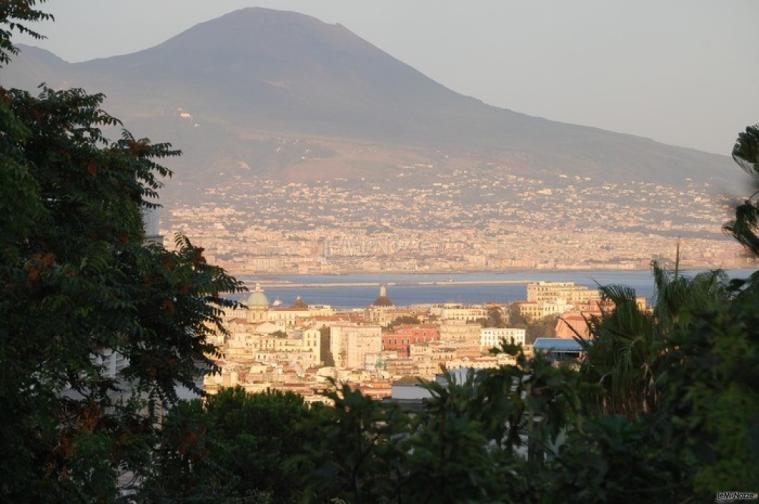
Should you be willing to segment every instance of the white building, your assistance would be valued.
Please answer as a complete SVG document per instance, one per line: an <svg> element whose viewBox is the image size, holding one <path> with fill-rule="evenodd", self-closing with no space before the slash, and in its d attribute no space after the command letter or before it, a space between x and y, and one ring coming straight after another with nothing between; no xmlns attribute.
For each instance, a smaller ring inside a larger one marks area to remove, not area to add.
<svg viewBox="0 0 759 504"><path fill-rule="evenodd" d="M500 347L501 343L504 341L512 343L516 345L523 346L525 342L526 329L517 328L480 328L480 345L482 348L489 349L495 347Z"/></svg>

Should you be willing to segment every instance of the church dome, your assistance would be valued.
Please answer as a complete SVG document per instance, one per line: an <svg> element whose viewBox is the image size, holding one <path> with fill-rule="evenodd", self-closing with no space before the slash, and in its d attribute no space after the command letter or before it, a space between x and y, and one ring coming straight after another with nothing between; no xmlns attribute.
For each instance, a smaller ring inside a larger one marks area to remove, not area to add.
<svg viewBox="0 0 759 504"><path fill-rule="evenodd" d="M301 310L308 309L308 304L299 296L297 296L295 301L294 302L291 306L291 308Z"/></svg>
<svg viewBox="0 0 759 504"><path fill-rule="evenodd" d="M255 289L249 296L245 304L251 309L269 308L269 301L259 283L256 283Z"/></svg>
<svg viewBox="0 0 759 504"><path fill-rule="evenodd" d="M372 306L379 307L385 307L394 306L387 294L386 286L383 283L380 287L378 296L372 304Z"/></svg>

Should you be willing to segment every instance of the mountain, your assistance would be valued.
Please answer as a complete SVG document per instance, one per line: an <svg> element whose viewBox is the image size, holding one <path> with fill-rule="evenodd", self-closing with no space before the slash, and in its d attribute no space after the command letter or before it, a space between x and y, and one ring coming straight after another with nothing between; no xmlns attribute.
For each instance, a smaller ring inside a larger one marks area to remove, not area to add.
<svg viewBox="0 0 759 504"><path fill-rule="evenodd" d="M488 105L479 100L456 93L396 59L338 24L331 25L298 13L248 7L195 26L157 46L131 54L70 64L43 50L26 46L0 78L2 85L31 88L44 81L52 87L80 86L90 91L104 91L109 98L107 109L123 119L134 132L172 141L189 154L181 161L188 179L203 183L211 176L224 176L237 165L251 167L251 173L296 176L314 170L298 168L309 158L291 143L308 143L307 153L319 152L319 159L334 158L340 169L318 163L328 177L331 169L341 176L385 176L384 169L421 152L429 159L470 159L473 168L484 162L497 163L525 173L548 177L559 172L602 180L642 180L677 184L687 179L719 182L732 171L728 158L659 143L644 138L547 120ZM356 145L370 144L386 153L367 160L381 168L369 169L365 159L349 159ZM291 147L275 149L283 142Z"/></svg>
<svg viewBox="0 0 759 504"><path fill-rule="evenodd" d="M161 229L167 234L180 230L201 243L213 261L236 273L286 273L407 272L554 268L558 269L647 268L651 258L667 257L681 238L681 264L688 267L743 265L740 252L720 230L725 217L716 196L741 182L730 158L658 143L649 139L553 121L491 106L450 90L340 26L295 13L253 8L236 11L196 26L152 48L130 54L71 64L44 50L27 46L0 75L0 85L34 89L42 82L53 88L78 87L107 94L106 111L122 119L133 134L171 143L185 154L166 163L175 173L161 193Z"/></svg>

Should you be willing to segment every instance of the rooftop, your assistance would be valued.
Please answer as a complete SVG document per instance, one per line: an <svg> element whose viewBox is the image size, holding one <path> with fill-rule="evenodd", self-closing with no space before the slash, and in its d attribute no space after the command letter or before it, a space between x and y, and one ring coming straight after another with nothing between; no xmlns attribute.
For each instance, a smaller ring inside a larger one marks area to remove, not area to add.
<svg viewBox="0 0 759 504"><path fill-rule="evenodd" d="M536 339L533 345L534 350L538 351L556 351L575 352L579 352L583 350L582 346L574 339L560 338L552 338L542 337Z"/></svg>

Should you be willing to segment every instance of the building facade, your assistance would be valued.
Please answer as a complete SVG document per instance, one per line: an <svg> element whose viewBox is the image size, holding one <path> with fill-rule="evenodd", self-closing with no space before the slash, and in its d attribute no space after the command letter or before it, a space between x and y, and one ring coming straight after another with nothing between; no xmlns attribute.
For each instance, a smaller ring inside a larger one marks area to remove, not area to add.
<svg viewBox="0 0 759 504"><path fill-rule="evenodd" d="M495 347L500 347L501 343L505 341L516 345L523 346L525 341L526 330L521 328L480 328L480 348L487 349Z"/></svg>
<svg viewBox="0 0 759 504"><path fill-rule="evenodd" d="M542 281L527 284L527 301L539 303L556 303L573 304L586 303L591 300L600 298L600 293L598 289L593 289L583 286L578 285L573 282L552 282Z"/></svg>
<svg viewBox="0 0 759 504"><path fill-rule="evenodd" d="M330 352L334 361L334 367L352 369L366 369L366 358L369 353L379 355L382 349L382 339L381 326L375 325L338 324L330 326Z"/></svg>
<svg viewBox="0 0 759 504"><path fill-rule="evenodd" d="M399 358L408 358L410 355L410 345L415 344L423 344L440 339L440 333L436 325L425 324L427 325L404 325L397 327L391 331L385 332L382 336L382 348L386 351L396 351Z"/></svg>

